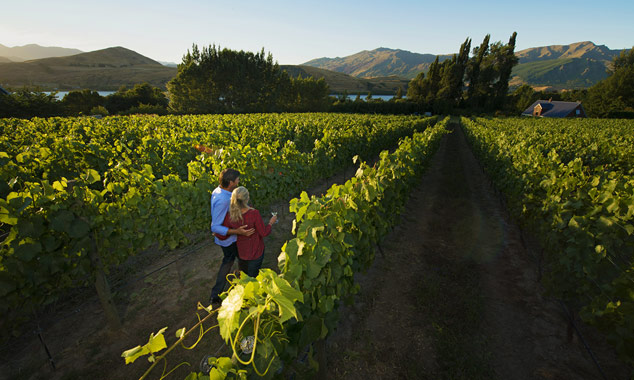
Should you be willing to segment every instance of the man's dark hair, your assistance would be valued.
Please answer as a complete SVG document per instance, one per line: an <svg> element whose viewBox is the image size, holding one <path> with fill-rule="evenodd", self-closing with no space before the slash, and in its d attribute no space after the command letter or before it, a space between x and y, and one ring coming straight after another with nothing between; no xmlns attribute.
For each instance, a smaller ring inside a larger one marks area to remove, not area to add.
<svg viewBox="0 0 634 380"><path fill-rule="evenodd" d="M219 176L219 180L221 187L225 188L229 186L230 182L234 181L240 176L240 172L234 169L225 169L221 172Z"/></svg>

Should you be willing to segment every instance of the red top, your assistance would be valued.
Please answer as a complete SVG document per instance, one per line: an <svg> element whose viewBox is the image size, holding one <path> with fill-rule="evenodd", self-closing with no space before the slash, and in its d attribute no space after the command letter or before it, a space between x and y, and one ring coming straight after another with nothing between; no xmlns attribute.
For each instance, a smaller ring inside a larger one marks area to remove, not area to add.
<svg viewBox="0 0 634 380"><path fill-rule="evenodd" d="M258 210L254 209L249 209L248 211L242 214L243 218L243 221L231 221L230 218L226 218L223 224L232 229L236 229L246 224L246 229L255 228L255 232L250 236L237 235L237 248L240 259L245 260L253 260L258 258L263 254L264 248L263 238L270 234L272 227L268 224L264 224L261 216Z"/></svg>

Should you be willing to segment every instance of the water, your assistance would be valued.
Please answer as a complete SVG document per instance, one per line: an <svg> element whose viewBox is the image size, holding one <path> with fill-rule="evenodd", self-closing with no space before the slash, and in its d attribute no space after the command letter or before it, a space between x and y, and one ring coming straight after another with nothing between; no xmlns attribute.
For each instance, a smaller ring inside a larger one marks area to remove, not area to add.
<svg viewBox="0 0 634 380"><path fill-rule="evenodd" d="M372 95L372 99L381 99L384 101L388 101L394 97L394 95ZM58 100L62 100L70 91L58 91L56 96ZM97 91L100 96L107 96L116 93L116 91ZM349 94L347 98L353 101L356 99L356 94ZM340 98L342 96L339 94L331 94L329 95L336 98ZM363 94L360 97L361 100L365 101L367 95ZM43 93L49 94L52 92L48 91Z"/></svg>
<svg viewBox="0 0 634 380"><path fill-rule="evenodd" d="M396 95L376 95L372 94L372 99L381 99L384 101L388 101L392 99ZM348 94L347 98L353 101L356 99L357 95L355 94ZM338 98L339 98L343 95L337 94L331 94L330 96ZM361 94L360 99L364 101L365 101L367 95ZM403 98L405 98L404 95Z"/></svg>
<svg viewBox="0 0 634 380"><path fill-rule="evenodd" d="M58 100L62 100L70 91L58 91L56 95L56 97ZM97 91L100 96L107 96L116 93L116 91ZM43 93L48 94L46 95L53 93L49 91Z"/></svg>

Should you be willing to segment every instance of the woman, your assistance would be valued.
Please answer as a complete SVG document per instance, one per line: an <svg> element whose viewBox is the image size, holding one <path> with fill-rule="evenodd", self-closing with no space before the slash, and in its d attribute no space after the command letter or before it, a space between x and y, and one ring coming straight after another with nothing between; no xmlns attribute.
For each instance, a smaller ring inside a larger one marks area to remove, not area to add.
<svg viewBox="0 0 634 380"><path fill-rule="evenodd" d="M249 192L245 187L239 186L233 190L231 197L229 212L228 217L225 221L228 228L235 228L246 225L245 229L255 228L255 233L249 236L238 235L237 241L237 245L239 260L239 269L251 277L256 277L262 264L263 259L264 247L263 238L269 235L273 224L277 221L277 216L272 216L267 225L264 225L262 218L259 211L249 206Z"/></svg>

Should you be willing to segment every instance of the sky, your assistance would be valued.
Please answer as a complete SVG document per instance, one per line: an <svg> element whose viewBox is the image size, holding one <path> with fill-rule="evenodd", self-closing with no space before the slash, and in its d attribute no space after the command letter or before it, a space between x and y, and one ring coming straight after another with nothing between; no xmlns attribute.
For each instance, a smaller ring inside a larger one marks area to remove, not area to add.
<svg viewBox="0 0 634 380"><path fill-rule="evenodd" d="M533 47L588 41L614 49L631 49L634 45L634 1L536 0L516 4L511 1L421 0L345 1L322 0L313 2L280 0L255 1L175 0L111 0L107 1L79 0L0 0L0 44L10 47L32 44L73 48L87 52L117 46L128 48L154 60L178 63L193 44L257 52L263 49L280 64L299 64L321 57L342 57L381 47L406 50L417 53L440 54L456 53L467 37L472 38L472 47L477 46L488 33L493 41L507 42L513 32L517 32L516 51Z"/></svg>

